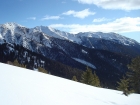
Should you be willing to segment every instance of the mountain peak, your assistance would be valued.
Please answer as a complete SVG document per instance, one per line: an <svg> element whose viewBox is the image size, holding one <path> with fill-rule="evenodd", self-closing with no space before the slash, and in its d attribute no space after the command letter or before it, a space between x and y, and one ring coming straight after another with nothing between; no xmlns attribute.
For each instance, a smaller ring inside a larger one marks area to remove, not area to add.
<svg viewBox="0 0 140 105"><path fill-rule="evenodd" d="M2 27L6 29L14 31L17 27L25 27L21 25L14 22L7 22L7 23L0 25L0 27Z"/></svg>
<svg viewBox="0 0 140 105"><path fill-rule="evenodd" d="M11 26L18 27L16 26L25 27L21 25L14 22L8 22L4 24L2 24L8 27L9 26L10 26L13 27Z"/></svg>

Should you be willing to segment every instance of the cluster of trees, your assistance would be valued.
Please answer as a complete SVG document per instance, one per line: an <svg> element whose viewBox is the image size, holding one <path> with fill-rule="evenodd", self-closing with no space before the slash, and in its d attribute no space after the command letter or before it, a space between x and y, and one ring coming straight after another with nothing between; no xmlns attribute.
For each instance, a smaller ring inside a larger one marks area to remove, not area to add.
<svg viewBox="0 0 140 105"><path fill-rule="evenodd" d="M20 64L17 59L15 61L14 59L13 65L16 66L24 68L26 68L26 65Z"/></svg>
<svg viewBox="0 0 140 105"><path fill-rule="evenodd" d="M91 69L87 67L86 71L82 73L84 74L81 75L81 79L80 82L83 83L94 86L99 87L101 87L100 82L100 80L96 74L94 70L94 72L93 74ZM77 81L78 81L76 77L77 76L73 76L72 80Z"/></svg>
<svg viewBox="0 0 140 105"><path fill-rule="evenodd" d="M123 76L123 78L119 81L121 82L118 82L119 87L118 85L117 89L123 91L124 94L127 95L134 92L135 93L136 93L140 94L140 57L137 57L133 59L132 60L131 64L128 65L128 69L131 70L125 74L127 75Z"/></svg>
<svg viewBox="0 0 140 105"><path fill-rule="evenodd" d="M13 62L9 61L7 63L11 65L18 66L19 67L26 68L26 65L22 64L19 63L17 59L16 58ZM38 66L38 71L44 73L46 73L47 75L47 70L43 69L45 68L39 67Z"/></svg>

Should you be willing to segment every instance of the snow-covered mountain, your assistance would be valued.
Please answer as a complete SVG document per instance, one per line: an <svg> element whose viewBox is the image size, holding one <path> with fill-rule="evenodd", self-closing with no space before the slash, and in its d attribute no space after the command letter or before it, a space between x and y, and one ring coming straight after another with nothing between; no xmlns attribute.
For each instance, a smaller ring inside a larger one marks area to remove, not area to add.
<svg viewBox="0 0 140 105"><path fill-rule="evenodd" d="M87 66L89 67L99 75L100 79L105 83L102 84L107 84L106 81L110 84L115 87L116 85L116 81L118 81L124 73L128 70L127 65L130 63L131 59L137 56L140 56L140 44L134 40L124 37L115 33L90 32L74 34L72 34L54 29L50 27L44 26L39 26L32 28L27 28L18 24L14 23L8 23L0 25L0 57L1 57L0 61L5 63L9 60L12 61L17 58L20 62L20 63L25 64L29 69L33 69L39 67L39 65L43 65L40 62L44 61L43 66L50 72L55 75L70 79L71 79L73 74L79 77L81 72L74 69L67 69L70 67L75 68L79 70L85 70ZM55 64L61 65L58 70ZM48 63L52 61L54 63Z"/></svg>
<svg viewBox="0 0 140 105"><path fill-rule="evenodd" d="M4 40L9 43L13 43L21 45L29 49L31 49L33 50L32 46L29 43L32 41L36 41L38 45L36 46L40 46L40 44L42 44L46 46L51 48L54 44L53 45L50 37L56 38L73 42L86 47L91 48L99 49L104 50L108 50L108 51L120 53L120 52L124 53L128 53L129 51L123 49L122 46L126 46L128 50L131 47L135 48L133 54L136 55L137 55L137 50L139 50L140 52L140 43L136 42L136 41L120 35L115 33L111 33L93 32L89 32L74 34L72 34L58 30L54 29L50 27L44 26L38 26L30 29L15 23L5 23L7 24L0 25L0 42L1 44L4 43ZM116 46L116 48L113 47Z"/></svg>
<svg viewBox="0 0 140 105"><path fill-rule="evenodd" d="M134 40L126 37L125 37L115 33L110 33L94 32L87 32L75 34L72 34L58 30L50 27L44 26L37 26L34 28L30 28L30 29L15 23L8 23L0 25L0 33L1 31L0 38L2 39L7 38L6 35L9 34L14 37L15 36L17 36L14 34L19 34L23 36L21 37L25 37L33 40L38 40L39 42L39 38L36 39L34 36L36 36L31 34L38 33L42 33L47 34L43 36L49 35L48 36L57 38L65 40L67 40L80 44L82 44L83 40L83 37L87 37L88 39L92 38L96 38L97 40L101 39L104 40L113 41L114 43L117 42L121 44L127 45L130 46L128 45L133 45L137 43L137 44L139 43ZM86 46L89 47L94 47L94 45L90 45L92 46ZM91 44L90 40L89 43ZM48 39L48 37L45 38ZM5 39L7 40L9 39Z"/></svg>
<svg viewBox="0 0 140 105"><path fill-rule="evenodd" d="M0 90L0 105L95 105L93 104L100 105L140 105L140 95L138 94L132 94L128 96L123 95L121 91L119 91L108 89L99 88L91 86L76 82L70 80L64 79L50 75L41 73L38 72L25 69L4 64L0 63L1 70L0 71L1 76L0 77L0 85L1 83Z"/></svg>
<svg viewBox="0 0 140 105"><path fill-rule="evenodd" d="M110 33L94 32L85 32L76 34L72 34L65 32L54 29L50 27L42 26L38 26L34 28L36 30L42 32L46 34L57 38L64 39L80 44L82 44L82 40L83 42L82 38L85 37L90 38L88 39L93 38L100 39L104 40L102 39L106 40L110 40L114 42L118 41L116 42L126 45L131 45L137 43L136 41L120 35L115 33ZM92 45L90 46L86 46L89 47L95 47ZM91 43L90 41L89 43Z"/></svg>

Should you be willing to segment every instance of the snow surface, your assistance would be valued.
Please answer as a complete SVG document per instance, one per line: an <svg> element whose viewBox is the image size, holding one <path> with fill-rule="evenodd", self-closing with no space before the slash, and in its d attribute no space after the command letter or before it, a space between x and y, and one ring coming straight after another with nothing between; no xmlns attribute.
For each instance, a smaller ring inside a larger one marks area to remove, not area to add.
<svg viewBox="0 0 140 105"><path fill-rule="evenodd" d="M78 58L72 58L75 60L78 62L79 62L85 65L94 69L96 69L96 67L92 64L84 60L82 60Z"/></svg>
<svg viewBox="0 0 140 105"><path fill-rule="evenodd" d="M46 74L41 73L36 71L29 70L5 64L0 63L0 68L1 66L0 72L1 76L0 77L0 85L1 83L0 90L0 105L140 105L140 95L136 94L132 94L127 97L127 96L122 95L122 93L123 92L114 90L99 88L87 85L73 81L54 76Z"/></svg>
<svg viewBox="0 0 140 105"><path fill-rule="evenodd" d="M83 53L87 54L88 52L82 49L82 53Z"/></svg>

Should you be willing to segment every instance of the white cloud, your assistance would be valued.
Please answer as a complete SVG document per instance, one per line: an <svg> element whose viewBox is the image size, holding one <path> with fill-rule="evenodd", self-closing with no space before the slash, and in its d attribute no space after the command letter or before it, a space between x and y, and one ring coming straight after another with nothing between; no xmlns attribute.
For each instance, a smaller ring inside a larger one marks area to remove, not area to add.
<svg viewBox="0 0 140 105"><path fill-rule="evenodd" d="M68 31L72 33L85 32L99 32L97 31L106 32L112 32L121 33L130 32L134 32L139 31L140 33L140 17L135 18L127 17L122 17L124 18L120 18L115 20L111 22L109 22L105 24L98 24L100 25L91 24L87 25L73 24L65 25L67 24L54 24L50 25L51 27L56 28L61 28L65 30L70 30Z"/></svg>
<svg viewBox="0 0 140 105"><path fill-rule="evenodd" d="M40 20L57 20L61 18L60 16L45 16L45 17Z"/></svg>
<svg viewBox="0 0 140 105"><path fill-rule="evenodd" d="M93 4L99 6L97 7L101 7L105 9L119 9L128 11L131 10L135 10L140 9L140 0L75 0L79 2L79 3L88 4Z"/></svg>
<svg viewBox="0 0 140 105"><path fill-rule="evenodd" d="M103 17L104 18L97 18L92 21L94 22L98 22L109 21L111 19L107 19Z"/></svg>
<svg viewBox="0 0 140 105"><path fill-rule="evenodd" d="M26 19L36 20L36 17L30 17Z"/></svg>
<svg viewBox="0 0 140 105"><path fill-rule="evenodd" d="M81 18L82 19L91 15L94 15L96 13L94 12L90 12L89 9L85 9L81 11L68 10L70 11L68 11L63 13L63 15L73 15L75 17Z"/></svg>

